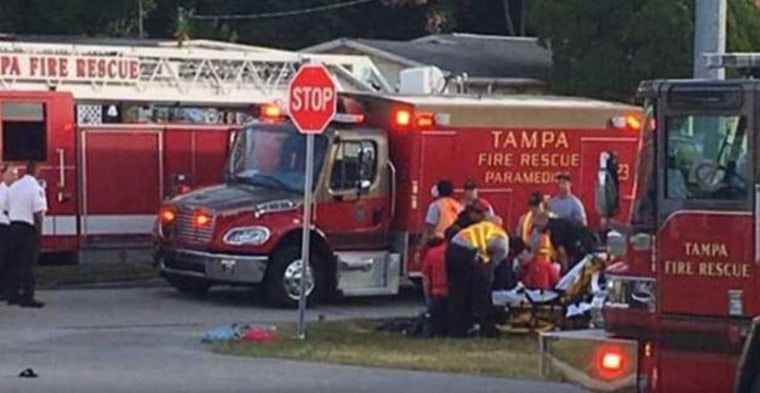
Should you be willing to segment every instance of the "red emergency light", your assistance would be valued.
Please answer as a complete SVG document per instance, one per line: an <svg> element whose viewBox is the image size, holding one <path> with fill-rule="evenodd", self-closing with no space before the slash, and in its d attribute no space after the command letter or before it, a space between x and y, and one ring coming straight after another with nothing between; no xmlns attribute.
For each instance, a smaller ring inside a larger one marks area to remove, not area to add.
<svg viewBox="0 0 760 393"><path fill-rule="evenodd" d="M195 213L193 221L196 227L202 228L203 227L207 226L211 221L211 217L207 214L204 212L199 210Z"/></svg>
<svg viewBox="0 0 760 393"><path fill-rule="evenodd" d="M403 108L399 108L393 111L391 122L394 128L399 129L408 129L413 125L418 129L431 129L435 124L435 118L434 114L425 112L417 113L409 109Z"/></svg>
<svg viewBox="0 0 760 393"><path fill-rule="evenodd" d="M639 115L633 114L627 114L629 115L616 116L610 119L610 125L615 128L622 129L628 129L636 131L640 131L642 128L642 121Z"/></svg>
<svg viewBox="0 0 760 393"><path fill-rule="evenodd" d="M279 121L283 117L283 113L281 108L277 104L269 103L259 105L258 110L258 115L259 119L265 122L275 122Z"/></svg>
<svg viewBox="0 0 760 393"><path fill-rule="evenodd" d="M610 379L620 376L623 372L627 361L626 356L622 349L616 346L604 346L599 349L596 358L596 366L597 370L602 377Z"/></svg>
<svg viewBox="0 0 760 393"><path fill-rule="evenodd" d="M393 119L393 124L398 127L407 127L411 124L412 116L412 112L408 110L404 109L398 109L394 112Z"/></svg>
<svg viewBox="0 0 760 393"><path fill-rule="evenodd" d="M160 220L163 224L169 224L173 222L176 218L176 214L174 210L172 208L168 207L162 207L160 210L159 214Z"/></svg>

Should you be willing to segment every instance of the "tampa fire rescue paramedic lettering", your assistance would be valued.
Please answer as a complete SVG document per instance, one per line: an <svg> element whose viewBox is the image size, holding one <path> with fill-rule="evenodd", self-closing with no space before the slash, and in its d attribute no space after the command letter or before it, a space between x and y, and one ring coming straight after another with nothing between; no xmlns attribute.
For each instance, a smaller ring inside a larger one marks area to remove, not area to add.
<svg viewBox="0 0 760 393"><path fill-rule="evenodd" d="M15 179L15 175L13 170L9 165L5 164L0 167L0 199L0 300L7 299L9 287L9 281L8 277L11 271L9 267L10 260L9 255L11 248L9 235L10 227L10 223L5 206L7 202L7 195L9 187Z"/></svg>
<svg viewBox="0 0 760 393"><path fill-rule="evenodd" d="M27 164L25 175L11 185L8 191L7 206L8 215L10 220L10 235L13 246L11 256L13 273L10 285L11 289L7 300L9 305L19 305L23 307L41 308L44 304L34 299L35 282L34 269L39 255L43 215L47 208L46 200L43 188L38 181L39 169L35 162L31 161Z"/></svg>
<svg viewBox="0 0 760 393"><path fill-rule="evenodd" d="M507 257L509 250L509 238L505 230L491 220L486 220L487 207L477 202L467 208L473 213L475 223L459 231L452 238L446 253L446 264L449 287L449 333L456 337L465 337L474 320L479 324L481 335L492 336L496 334L491 294L495 265Z"/></svg>
<svg viewBox="0 0 760 393"><path fill-rule="evenodd" d="M420 246L415 256L415 260L419 263L427 250L427 246L432 238L437 238L444 239L446 229L453 225L462 210L462 206L457 200L452 197L454 190L453 183L449 180L440 180L434 188L432 192L435 199L428 208L425 220Z"/></svg>

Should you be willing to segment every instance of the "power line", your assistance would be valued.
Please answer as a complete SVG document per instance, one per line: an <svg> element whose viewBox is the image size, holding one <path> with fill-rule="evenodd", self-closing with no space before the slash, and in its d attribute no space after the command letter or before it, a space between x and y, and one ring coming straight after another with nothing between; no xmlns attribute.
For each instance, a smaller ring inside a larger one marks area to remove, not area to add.
<svg viewBox="0 0 760 393"><path fill-rule="evenodd" d="M238 14L210 15L188 15L190 19L212 20L227 19L231 20L238 19L261 19L283 17L301 15L326 11L349 7L350 7L375 1L377 0L351 0L338 3L295 10L274 12L255 14Z"/></svg>

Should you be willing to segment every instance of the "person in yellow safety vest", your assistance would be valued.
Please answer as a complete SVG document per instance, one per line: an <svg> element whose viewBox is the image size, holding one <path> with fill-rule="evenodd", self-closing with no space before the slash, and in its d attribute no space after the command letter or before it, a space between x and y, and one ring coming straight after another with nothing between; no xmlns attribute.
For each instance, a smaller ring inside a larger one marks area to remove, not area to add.
<svg viewBox="0 0 760 393"><path fill-rule="evenodd" d="M537 254L549 255L553 259L554 253L551 244L549 233L543 233L539 231L535 224L535 219L539 213L546 212L544 205L544 198L538 191L530 194L528 199L529 211L522 215L519 220L516 232L531 249L535 250ZM553 213L547 212L549 215L553 217Z"/></svg>
<svg viewBox="0 0 760 393"><path fill-rule="evenodd" d="M487 208L482 204L476 203L470 206L479 216L476 222L458 231L451 239L446 255L447 274L449 289L449 323L450 333L458 338L466 336L473 322L480 324L480 333L485 336L492 336L496 334L491 295L494 267L507 256L509 251L509 236L505 230L490 220L486 220Z"/></svg>
<svg viewBox="0 0 760 393"><path fill-rule="evenodd" d="M440 180L432 191L433 197L436 199L429 205L425 219L423 231L418 250L414 256L415 262L419 264L427 250L427 245L433 237L437 238L444 239L446 229L450 227L456 220L463 208L460 202L453 198L454 188L453 183L449 180Z"/></svg>

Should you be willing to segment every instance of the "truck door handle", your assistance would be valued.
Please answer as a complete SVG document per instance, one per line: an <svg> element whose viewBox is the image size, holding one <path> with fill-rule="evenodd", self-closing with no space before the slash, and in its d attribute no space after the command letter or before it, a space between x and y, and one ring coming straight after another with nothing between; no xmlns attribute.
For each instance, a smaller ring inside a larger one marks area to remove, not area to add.
<svg viewBox="0 0 760 393"><path fill-rule="evenodd" d="M57 199L59 203L66 202L69 198L69 196L65 189L66 188L65 165L65 150L62 148L57 148L56 151L58 155L59 177L58 182L58 186Z"/></svg>
<svg viewBox="0 0 760 393"><path fill-rule="evenodd" d="M384 215L385 208L383 207L378 207L373 210L372 222L373 220L373 225L377 225L381 223L383 219Z"/></svg>

